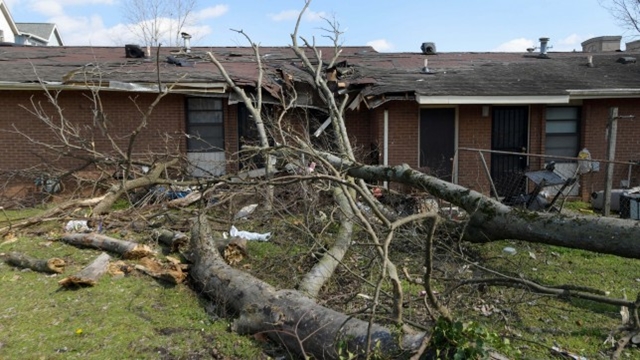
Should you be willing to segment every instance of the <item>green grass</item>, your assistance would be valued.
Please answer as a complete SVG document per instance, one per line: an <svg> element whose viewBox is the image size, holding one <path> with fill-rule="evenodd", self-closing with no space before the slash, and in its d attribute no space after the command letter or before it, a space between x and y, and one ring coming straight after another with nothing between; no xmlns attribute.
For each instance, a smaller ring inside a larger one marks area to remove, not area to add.
<svg viewBox="0 0 640 360"><path fill-rule="evenodd" d="M104 275L96 286L70 290L61 289L57 281L79 271L93 260L100 252L96 250L75 248L60 242L50 242L40 237L20 237L17 241L0 245L0 254L15 250L37 258L60 257L68 263L63 275L50 275L17 269L0 261L0 359L159 359L212 358L215 354L226 359L265 358L263 344L228 331L230 325L228 321L208 314L205 310L205 301L186 285L171 286L135 272L120 278Z"/></svg>
<svg viewBox="0 0 640 360"><path fill-rule="evenodd" d="M550 357L548 349L556 344L563 348L591 359L600 358L612 348L604 343L609 333L621 324L620 307L579 299L537 295L523 289L489 288L483 296L486 303L502 311L488 316L467 309L457 315L473 318L499 333L510 336L512 345L510 355L519 358L537 359ZM640 273L640 262L635 259L628 259L580 250L520 242L504 241L474 246L486 260L485 265L516 277L522 277L546 285L579 285L607 292L610 297L635 299L640 290L640 283L636 279ZM634 349L626 349L624 358L640 358L638 351ZM501 250L508 245L517 249L517 255L507 255Z"/></svg>

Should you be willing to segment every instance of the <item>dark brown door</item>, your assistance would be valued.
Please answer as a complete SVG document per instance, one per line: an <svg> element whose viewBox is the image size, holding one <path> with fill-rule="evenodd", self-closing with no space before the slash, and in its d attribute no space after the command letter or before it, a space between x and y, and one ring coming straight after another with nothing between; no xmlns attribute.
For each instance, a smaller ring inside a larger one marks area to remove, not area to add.
<svg viewBox="0 0 640 360"><path fill-rule="evenodd" d="M420 110L420 166L424 172L447 181L452 181L453 158L455 151L455 108L429 108Z"/></svg>
<svg viewBox="0 0 640 360"><path fill-rule="evenodd" d="M528 128L528 106L506 106L504 107L493 107L492 128L492 150L519 153L523 153L527 152ZM527 165L527 157L522 155L498 154L493 153L491 157L491 175L495 186L499 196L509 198L520 194L524 194L526 190L526 179L524 175Z"/></svg>

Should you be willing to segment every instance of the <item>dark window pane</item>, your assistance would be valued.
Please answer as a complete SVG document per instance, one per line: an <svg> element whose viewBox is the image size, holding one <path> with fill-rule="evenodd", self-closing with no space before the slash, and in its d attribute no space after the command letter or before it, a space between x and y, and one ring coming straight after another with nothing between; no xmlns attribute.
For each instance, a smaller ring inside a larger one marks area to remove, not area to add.
<svg viewBox="0 0 640 360"><path fill-rule="evenodd" d="M186 116L187 122L187 131L189 135L187 143L188 151L213 152L224 151L223 104L221 99L211 98L197 98L187 98L187 112Z"/></svg>
<svg viewBox="0 0 640 360"><path fill-rule="evenodd" d="M190 124L199 123L222 123L223 119L222 112L216 111L190 111L188 115L188 121Z"/></svg>

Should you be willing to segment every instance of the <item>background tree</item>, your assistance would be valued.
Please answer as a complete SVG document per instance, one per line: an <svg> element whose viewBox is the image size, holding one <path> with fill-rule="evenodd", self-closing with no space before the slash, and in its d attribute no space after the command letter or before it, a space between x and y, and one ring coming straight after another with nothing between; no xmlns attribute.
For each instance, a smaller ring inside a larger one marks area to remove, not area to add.
<svg viewBox="0 0 640 360"><path fill-rule="evenodd" d="M601 0L601 5L608 9L620 25L625 28L632 31L637 35L640 35L640 0Z"/></svg>
<svg viewBox="0 0 640 360"><path fill-rule="evenodd" d="M181 33L186 27L194 23L193 13L198 4L197 0L125 0L122 5L122 11L125 18L129 23L129 28L135 36L147 46L156 46L160 44L167 46L177 46L180 42Z"/></svg>

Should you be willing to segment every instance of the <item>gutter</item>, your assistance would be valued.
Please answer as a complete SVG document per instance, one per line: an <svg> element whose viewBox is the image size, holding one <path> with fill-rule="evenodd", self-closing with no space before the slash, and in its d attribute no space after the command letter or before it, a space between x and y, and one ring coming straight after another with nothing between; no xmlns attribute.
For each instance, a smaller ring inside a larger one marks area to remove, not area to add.
<svg viewBox="0 0 640 360"><path fill-rule="evenodd" d="M570 97L569 95L563 95L515 96L433 96L429 96L416 94L416 100L419 104L424 105L461 104L490 104L494 105L507 104L565 104L569 103Z"/></svg>
<svg viewBox="0 0 640 360"><path fill-rule="evenodd" d="M42 90L46 88L48 90L87 90L110 91L118 91L144 93L159 93L158 83L130 83L115 81L106 81L99 85L89 85L85 83L42 82L23 83L19 82L0 82L0 90L21 90L25 91ZM168 93L184 93L207 94L225 94L228 86L224 83L174 83ZM162 92L170 88L165 83L161 85Z"/></svg>
<svg viewBox="0 0 640 360"><path fill-rule="evenodd" d="M635 98L640 97L640 89L588 89L586 90L567 90L572 100L585 99L591 99L614 98Z"/></svg>

